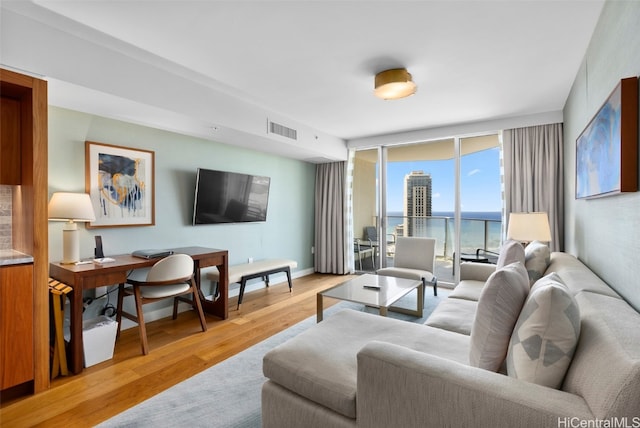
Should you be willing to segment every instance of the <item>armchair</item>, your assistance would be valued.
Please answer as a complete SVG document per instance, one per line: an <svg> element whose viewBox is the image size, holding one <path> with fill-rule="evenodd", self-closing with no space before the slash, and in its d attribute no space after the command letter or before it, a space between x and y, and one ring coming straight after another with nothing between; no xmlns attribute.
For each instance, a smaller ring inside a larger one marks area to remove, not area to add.
<svg viewBox="0 0 640 428"><path fill-rule="evenodd" d="M437 296L437 277L433 274L435 267L435 248L436 240L432 238L406 237L398 237L395 246L394 266L380 269L375 272L379 275L390 276L408 279L414 279L421 280L425 289L428 282L433 285L434 296Z"/></svg>

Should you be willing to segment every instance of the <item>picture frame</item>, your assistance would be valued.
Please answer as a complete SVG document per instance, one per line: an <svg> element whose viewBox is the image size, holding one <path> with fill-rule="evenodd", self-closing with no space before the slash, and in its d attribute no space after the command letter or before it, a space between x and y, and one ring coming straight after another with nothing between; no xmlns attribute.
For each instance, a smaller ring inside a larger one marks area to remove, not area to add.
<svg viewBox="0 0 640 428"><path fill-rule="evenodd" d="M587 199L619 194L623 192L634 192L638 190L638 78L632 77L621 80L577 139L576 144L576 171L575 194L576 199Z"/></svg>
<svg viewBox="0 0 640 428"><path fill-rule="evenodd" d="M126 227L155 225L155 179L154 172L155 155L153 151L132 148L89 141L85 141L85 185L86 191L90 196L94 209L96 220L85 224L90 228Z"/></svg>

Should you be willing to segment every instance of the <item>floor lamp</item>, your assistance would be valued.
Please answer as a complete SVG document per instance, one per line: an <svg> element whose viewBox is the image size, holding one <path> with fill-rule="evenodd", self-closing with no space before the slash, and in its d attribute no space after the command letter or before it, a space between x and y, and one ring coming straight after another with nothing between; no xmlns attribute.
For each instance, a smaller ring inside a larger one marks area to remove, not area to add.
<svg viewBox="0 0 640 428"><path fill-rule="evenodd" d="M507 234L507 239L512 239L521 242L525 246L532 241L551 242L551 235L547 212L516 212L510 213Z"/></svg>
<svg viewBox="0 0 640 428"><path fill-rule="evenodd" d="M48 212L49 220L54 221L65 221L66 223L63 229L63 264L71 264L79 261L79 233L77 227L77 222L84 222L95 221L95 216L91 200L88 194L84 193L77 193L57 192L53 194L48 206Z"/></svg>

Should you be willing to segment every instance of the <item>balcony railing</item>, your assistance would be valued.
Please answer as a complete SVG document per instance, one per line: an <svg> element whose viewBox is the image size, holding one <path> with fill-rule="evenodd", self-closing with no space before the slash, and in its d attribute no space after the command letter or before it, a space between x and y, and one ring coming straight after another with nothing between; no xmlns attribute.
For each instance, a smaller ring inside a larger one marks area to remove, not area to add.
<svg viewBox="0 0 640 428"><path fill-rule="evenodd" d="M428 237L436 238L436 256L447 259L452 258L455 250L455 223L453 217L432 216L426 217L388 216L387 221L388 227L386 232L395 236L405 236ZM460 245L462 253L475 253L477 249L482 249L497 252L500 248L502 223L498 220L493 220L461 217ZM393 248L388 248L389 255L393 254Z"/></svg>

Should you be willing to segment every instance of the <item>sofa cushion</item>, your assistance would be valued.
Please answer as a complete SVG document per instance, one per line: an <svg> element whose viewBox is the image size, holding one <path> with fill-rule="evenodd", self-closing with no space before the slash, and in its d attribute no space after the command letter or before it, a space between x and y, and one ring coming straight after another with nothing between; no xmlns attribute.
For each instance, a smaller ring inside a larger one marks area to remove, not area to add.
<svg viewBox="0 0 640 428"><path fill-rule="evenodd" d="M533 241L526 246L525 250L525 264L529 277L531 286L533 286L535 282L544 276L547 268L550 263L550 249L547 245L539 241Z"/></svg>
<svg viewBox="0 0 640 428"><path fill-rule="evenodd" d="M438 304L438 305L426 321L425 325L450 331L462 334L469 336L471 332L472 324L475 317L477 302L472 300L452 298L450 297Z"/></svg>
<svg viewBox="0 0 640 428"><path fill-rule="evenodd" d="M373 340L392 343L466 364L469 350L469 337L464 335L423 325L346 309L335 314L268 352L263 359L263 372L265 376L288 390L350 418L356 418L357 353L366 344Z"/></svg>
<svg viewBox="0 0 640 428"><path fill-rule="evenodd" d="M471 348L469 356L470 364L473 366L497 372L505 360L511 335L529 290L528 277L523 263L515 262L498 270L490 276L481 293L471 331Z"/></svg>
<svg viewBox="0 0 640 428"><path fill-rule="evenodd" d="M500 249L499 256L496 265L496 269L499 269L512 263L516 262L520 262L525 266L525 257L524 248L520 242L513 240L508 240L504 242Z"/></svg>
<svg viewBox="0 0 640 428"><path fill-rule="evenodd" d="M562 252L553 252L551 255L551 262L547 269L547 273L553 272L557 273L574 296L583 291L587 291L621 299L619 295L583 263L575 257L569 254Z"/></svg>
<svg viewBox="0 0 640 428"><path fill-rule="evenodd" d="M583 397L591 409L595 418L605 421L614 417L628 417L629 421L640 415L640 325L640 314L622 299L589 292L581 292L574 297L580 307L581 323L580 338L574 356L562 386L563 390Z"/></svg>
<svg viewBox="0 0 640 428"><path fill-rule="evenodd" d="M460 281L471 280L486 282L488 278L496 269L496 265L486 263L474 262L464 262L460 264Z"/></svg>
<svg viewBox="0 0 640 428"><path fill-rule="evenodd" d="M518 379L554 388L560 387L573 356L580 333L580 310L572 295L556 274L552 273L537 281L532 288L519 317L511 338L507 360L507 374Z"/></svg>
<svg viewBox="0 0 640 428"><path fill-rule="evenodd" d="M463 299L467 300L478 301L481 293L486 281L470 280L463 280L458 283L450 294L449 293L449 298Z"/></svg>

